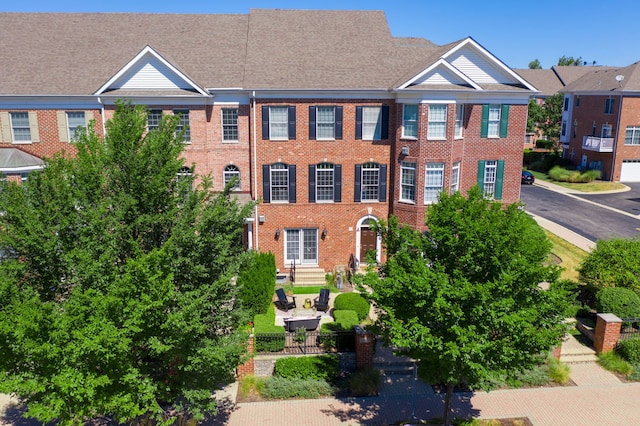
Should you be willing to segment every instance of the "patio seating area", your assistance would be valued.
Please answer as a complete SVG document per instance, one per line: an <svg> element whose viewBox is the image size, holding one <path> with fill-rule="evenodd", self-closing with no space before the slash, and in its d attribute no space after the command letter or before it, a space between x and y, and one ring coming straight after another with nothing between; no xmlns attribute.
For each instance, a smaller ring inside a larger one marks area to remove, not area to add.
<svg viewBox="0 0 640 426"><path fill-rule="evenodd" d="M317 329L319 329L320 325L327 322L333 322L332 309L334 300L338 293L329 293L326 311L314 308L313 299L318 295L296 295L297 306L286 310L280 309L280 305L276 304L275 316L275 325L287 326L285 319L294 319L298 320L313 319L320 317ZM307 298L311 301L310 307L304 307Z"/></svg>

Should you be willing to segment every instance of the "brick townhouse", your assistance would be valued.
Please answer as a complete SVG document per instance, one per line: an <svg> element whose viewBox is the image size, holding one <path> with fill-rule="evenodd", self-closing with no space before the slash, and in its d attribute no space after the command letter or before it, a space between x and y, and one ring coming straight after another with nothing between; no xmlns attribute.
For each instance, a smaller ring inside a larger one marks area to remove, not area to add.
<svg viewBox="0 0 640 426"><path fill-rule="evenodd" d="M317 11L252 9L247 15L84 14L0 13L0 54L5 58L0 75L0 170L11 179L24 179L29 171L42 167L41 159L57 152L74 153L74 132L93 120L99 133L104 133L104 122L112 116L118 98L148 106L148 127L153 128L163 114L177 114L185 130L185 172L212 176L217 191L234 177L239 179L233 193L242 200L259 200L253 215L246 220L246 247L275 253L278 269L311 268L328 271L353 259L362 260L370 250L381 260L381 241L370 226L374 220L396 215L404 222L422 230L426 208L437 200L438 192L464 191L478 183L490 197L509 203L518 201L528 98L536 89L470 37L440 47L424 39L392 37L382 11Z"/></svg>

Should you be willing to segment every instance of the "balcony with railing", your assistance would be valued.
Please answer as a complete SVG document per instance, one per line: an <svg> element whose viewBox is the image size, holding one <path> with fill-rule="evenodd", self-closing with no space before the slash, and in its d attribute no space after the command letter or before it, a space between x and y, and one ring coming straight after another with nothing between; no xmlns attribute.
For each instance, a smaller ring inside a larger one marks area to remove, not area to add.
<svg viewBox="0 0 640 426"><path fill-rule="evenodd" d="M613 148L614 138L609 137L583 136L582 149L591 151L607 153L609 152L613 152Z"/></svg>

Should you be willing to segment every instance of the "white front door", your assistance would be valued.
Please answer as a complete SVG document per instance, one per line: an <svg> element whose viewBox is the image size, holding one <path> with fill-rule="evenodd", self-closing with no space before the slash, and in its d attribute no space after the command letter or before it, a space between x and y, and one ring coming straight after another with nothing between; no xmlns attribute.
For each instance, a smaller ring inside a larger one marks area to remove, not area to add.
<svg viewBox="0 0 640 426"><path fill-rule="evenodd" d="M292 263L308 265L318 265L318 232L317 228L304 228L302 229L287 229L285 235L285 260L288 265Z"/></svg>

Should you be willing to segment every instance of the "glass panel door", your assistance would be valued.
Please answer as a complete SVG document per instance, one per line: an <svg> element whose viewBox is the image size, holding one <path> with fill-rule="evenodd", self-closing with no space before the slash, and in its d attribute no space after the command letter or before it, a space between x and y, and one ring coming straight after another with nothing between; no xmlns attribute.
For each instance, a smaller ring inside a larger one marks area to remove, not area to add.
<svg viewBox="0 0 640 426"><path fill-rule="evenodd" d="M286 264L291 264L291 262L298 264L300 257L300 230L296 229L286 229L285 252Z"/></svg>
<svg viewBox="0 0 640 426"><path fill-rule="evenodd" d="M287 264L291 264L292 261L296 264L318 264L318 246L317 239L318 231L315 227L314 229L286 229L285 252L285 260Z"/></svg>
<svg viewBox="0 0 640 426"><path fill-rule="evenodd" d="M317 264L317 229L303 229L303 249L302 264Z"/></svg>

